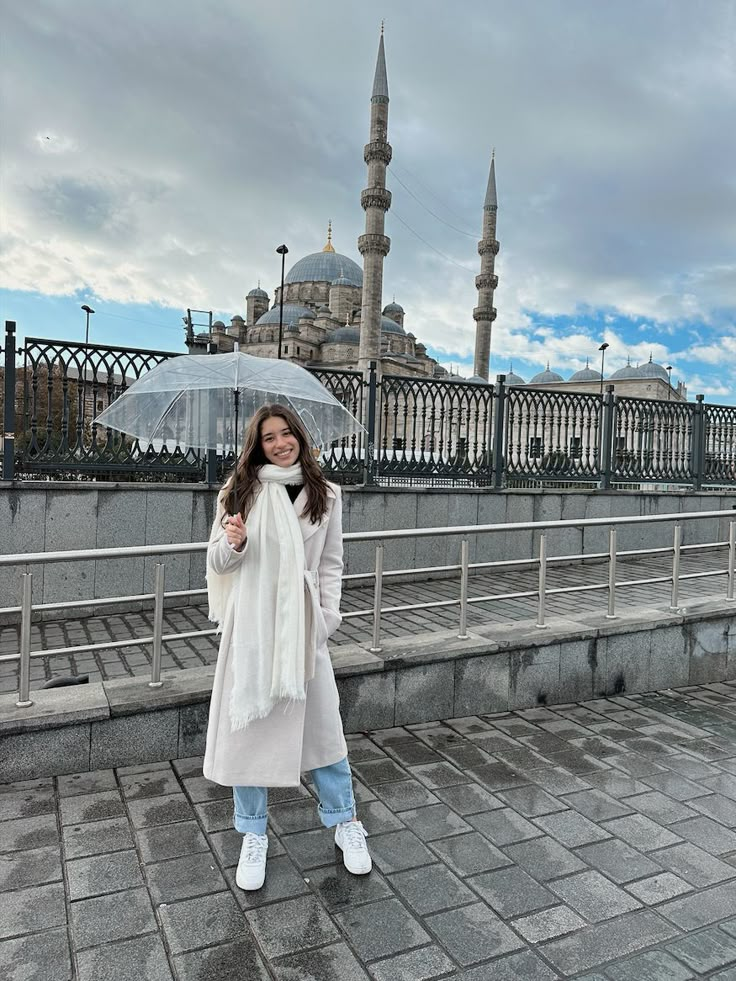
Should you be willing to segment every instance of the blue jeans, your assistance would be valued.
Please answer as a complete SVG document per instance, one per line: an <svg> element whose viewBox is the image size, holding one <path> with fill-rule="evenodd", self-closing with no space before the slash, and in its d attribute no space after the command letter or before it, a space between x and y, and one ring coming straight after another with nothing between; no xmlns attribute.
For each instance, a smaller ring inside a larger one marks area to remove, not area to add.
<svg viewBox="0 0 736 981"><path fill-rule="evenodd" d="M323 825L329 828L346 821L352 820L355 816L355 805L353 793L351 771L346 757L331 765L315 769L311 771L319 796L318 812ZM266 833L267 819L267 787L234 787L234 828L241 833L250 832L261 835Z"/></svg>

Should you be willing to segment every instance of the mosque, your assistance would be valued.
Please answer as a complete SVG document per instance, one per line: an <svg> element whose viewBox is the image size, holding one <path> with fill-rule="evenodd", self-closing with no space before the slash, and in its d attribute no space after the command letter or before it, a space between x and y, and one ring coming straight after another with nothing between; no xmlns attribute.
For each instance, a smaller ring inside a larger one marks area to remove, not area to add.
<svg viewBox="0 0 736 981"><path fill-rule="evenodd" d="M368 170L368 186L361 192L361 203L366 215L365 232L357 242L363 265L334 249L330 224L324 249L299 259L284 276L283 311L280 286L274 292L274 304L260 284L247 293L245 317L234 315L228 326L217 320L206 333L197 333L190 317L185 318L187 346L192 353L204 352L211 341L219 352L232 351L236 341L241 351L260 357L277 357L281 324L281 356L305 366L365 370L374 359L381 373L422 378L450 378L449 372L427 353L426 346L404 327L405 309L394 300L382 307L383 262L390 249L390 240L384 233L385 215L391 204L391 193L386 187L386 172L393 152L387 138L389 100L383 35L381 35L371 98L370 135L363 154ZM492 303L497 280L493 267L499 248L495 235L497 206L494 163L492 159L483 212L482 236L478 246L481 261L476 283L479 299L473 314L476 324L475 381L488 381L491 327L497 313Z"/></svg>
<svg viewBox="0 0 736 981"><path fill-rule="evenodd" d="M595 393L612 384L616 395L670 401L687 401L687 386L680 380L674 388L671 382L671 368L655 363L650 355L649 361L639 365L632 365L629 358L627 365L604 377L587 363L586 367L575 372L567 379L551 369L548 362L546 369L535 374L528 381L514 372L512 364L505 376L506 386L538 388L548 387L558 391Z"/></svg>
<svg viewBox="0 0 736 981"><path fill-rule="evenodd" d="M386 173L393 154L387 136L389 99L383 33L380 40L371 98L369 141L363 151L368 170L368 186L362 191L360 201L365 214L365 232L357 242L363 265L334 249L330 222L323 250L301 257L284 276L282 309L281 286L275 288L273 304L259 284L246 295L245 318L236 313L228 326L217 320L206 333L196 333L190 316L186 318L186 345L192 353L204 352L211 342L219 352L232 351L236 341L241 351L260 357L278 358L281 332L281 357L305 366L365 371L372 360L376 361L380 374L483 383L489 382L491 331L497 313L492 300L499 281L493 267L500 247L496 238L497 204L495 162L492 157L482 212L482 232L478 246L480 273L474 278L479 300L472 313L476 328L473 376L465 379L450 373L427 353L426 346L404 327L405 309L394 300L382 307L383 262L390 249L390 240L384 233L385 216L391 205L391 193L386 187ZM671 385L671 370L650 359L648 363L636 366L629 364L603 379L603 385L613 384L617 395L672 401L687 401L687 390L684 384ZM506 385L592 393L601 391L601 374L588 365L565 379L548 366L526 381L511 369L506 375Z"/></svg>

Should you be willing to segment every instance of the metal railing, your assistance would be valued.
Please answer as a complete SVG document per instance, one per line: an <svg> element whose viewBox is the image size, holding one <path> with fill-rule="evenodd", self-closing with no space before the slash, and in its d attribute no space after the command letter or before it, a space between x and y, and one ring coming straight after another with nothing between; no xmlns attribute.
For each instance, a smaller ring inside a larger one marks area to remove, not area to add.
<svg viewBox="0 0 736 981"><path fill-rule="evenodd" d="M701 394L692 402L618 396L610 384L604 393L571 392L544 387L506 386L501 374L495 386L454 379L378 374L375 361L366 373L314 365L309 368L330 391L365 424L365 432L323 448L322 465L331 479L344 483L425 484L444 486L599 486L662 484L704 488L736 485L736 406L706 405ZM94 417L149 368L179 353L76 343L29 337L16 352L15 323L6 323L1 399L4 408L2 479L80 476L87 479L189 480L219 483L232 460L165 445L156 449L96 424Z"/></svg>
<svg viewBox="0 0 736 981"><path fill-rule="evenodd" d="M617 590L626 587L670 583L670 610L678 609L680 581L726 575L726 600L734 601L736 590L736 510L626 517L559 520L346 533L344 542L376 542L374 571L343 575L343 583L373 581L373 604L367 609L344 612L343 619L371 618L371 653L381 653L381 618L387 614L459 606L458 639L466 639L468 606L510 599L537 598L536 627L546 628L546 603L549 596L604 591L607 597L606 618L616 618ZM150 687L162 687L161 662L163 644L168 641L213 636L216 628L170 634L163 634L164 603L168 599L207 595L205 589L166 591L164 562L156 562L154 593L32 605L33 572L24 571L21 576L21 605L0 610L0 614L20 614L20 652L0 656L0 661L19 661L18 708L33 705L30 695L30 667L32 659L138 646L152 646ZM125 604L134 601L154 601L153 635L60 648L31 651L31 626L33 613ZM0 568L14 566L34 567L54 563L205 552L207 542L150 546L92 549L0 556ZM385 540L460 537L460 560L457 564L385 571L383 567ZM384 581L390 579L459 572L459 594L451 599L387 606L382 605ZM469 536L528 531L540 531L538 557L473 563L469 562ZM529 565L538 569L537 589L469 597L470 571L516 568ZM609 527L609 547L606 552L549 556L547 550L547 534L551 529ZM608 562L607 582L548 588L547 572L550 565L597 558ZM663 522L674 523L673 545L656 548L617 551L617 528ZM670 575L617 581L617 562L620 557L631 558L655 554L672 554L672 567ZM682 523L706 519L729 519L728 540L702 544L682 545ZM727 548L726 569L684 574L679 570L683 552Z"/></svg>

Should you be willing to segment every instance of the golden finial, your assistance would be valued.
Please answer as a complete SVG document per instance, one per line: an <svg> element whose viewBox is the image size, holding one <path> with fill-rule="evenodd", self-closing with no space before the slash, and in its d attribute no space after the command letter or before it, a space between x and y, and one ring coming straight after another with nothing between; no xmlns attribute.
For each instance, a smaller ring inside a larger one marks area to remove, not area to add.
<svg viewBox="0 0 736 981"><path fill-rule="evenodd" d="M332 253L336 252L332 244L332 231L331 220L329 220L328 223L327 242L322 251L325 252Z"/></svg>
<svg viewBox="0 0 736 981"><path fill-rule="evenodd" d="M382 19L381 24L381 36L385 35L384 34L384 19Z"/></svg>
<svg viewBox="0 0 736 981"><path fill-rule="evenodd" d="M492 161L496 160L495 159L495 147L493 147L492 150Z"/></svg>

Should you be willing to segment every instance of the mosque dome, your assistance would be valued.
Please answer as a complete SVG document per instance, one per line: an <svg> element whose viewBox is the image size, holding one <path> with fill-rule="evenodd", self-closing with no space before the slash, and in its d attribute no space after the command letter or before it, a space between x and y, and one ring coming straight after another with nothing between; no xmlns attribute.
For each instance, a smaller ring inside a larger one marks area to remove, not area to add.
<svg viewBox="0 0 736 981"><path fill-rule="evenodd" d="M327 304L323 304L319 306L317 312L318 316L331 316L331 310Z"/></svg>
<svg viewBox="0 0 736 981"><path fill-rule="evenodd" d="M469 383L478 384L488 384L488 380L483 378L478 375L474 375L464 380Z"/></svg>
<svg viewBox="0 0 736 981"><path fill-rule="evenodd" d="M296 322L301 318L306 317L311 319L315 318L312 310L305 306L285 303L283 307L283 320L284 324ZM262 315L256 322L256 326L260 326L272 324L278 325L280 321L280 306L277 304Z"/></svg>
<svg viewBox="0 0 736 981"><path fill-rule="evenodd" d="M506 374L505 383L506 387L513 385L522 385L526 384L523 378L519 375L513 372L514 371L510 368L509 372Z"/></svg>
<svg viewBox="0 0 736 981"><path fill-rule="evenodd" d="M331 286L336 287L343 287L345 286L350 287L355 285L352 281L343 275L341 275L336 279L332 281Z"/></svg>
<svg viewBox="0 0 736 981"><path fill-rule="evenodd" d="M250 291L247 295L247 297L255 297L264 298L268 299L268 293L258 286Z"/></svg>
<svg viewBox="0 0 736 981"><path fill-rule="evenodd" d="M569 381L574 382L600 382L602 377L600 373L590 368L589 361L586 361L586 367L577 371L570 377Z"/></svg>
<svg viewBox="0 0 736 981"><path fill-rule="evenodd" d="M338 343L347 344L360 344L360 332L358 328L354 326L345 325L332 331L322 344Z"/></svg>
<svg viewBox="0 0 736 981"><path fill-rule="evenodd" d="M636 379L642 377L640 368L636 366L631 365L630 359L627 359L627 365L618 369L610 375L609 380L613 381L617 381L629 379Z"/></svg>
<svg viewBox="0 0 736 981"><path fill-rule="evenodd" d="M530 384L548 384L562 382L563 380L562 376L555 372L550 370L548 362L547 367L544 371L538 373L531 378Z"/></svg>
<svg viewBox="0 0 736 981"><path fill-rule="evenodd" d="M668 373L665 367L657 363L653 362L651 354L649 362L643 365L638 368L638 376L645 378L658 378L666 382L669 381Z"/></svg>
<svg viewBox="0 0 736 981"><path fill-rule="evenodd" d="M334 283L336 279L346 280L345 285L363 287L363 271L351 258L332 251L321 251L306 256L295 263L285 276L285 283L320 282Z"/></svg>
<svg viewBox="0 0 736 981"><path fill-rule="evenodd" d="M231 322L237 322L241 323L244 322L242 316L236 314L231 318Z"/></svg>
<svg viewBox="0 0 736 981"><path fill-rule="evenodd" d="M389 317L383 316L381 318L381 333L391 333L405 336L406 333L403 327Z"/></svg>
<svg viewBox="0 0 736 981"><path fill-rule="evenodd" d="M385 306L383 310L383 315L388 315L392 313L397 314L404 314L405 312L402 306L394 301Z"/></svg>
<svg viewBox="0 0 736 981"><path fill-rule="evenodd" d="M224 328L225 326L224 322L220 320L217 320L212 323L213 328Z"/></svg>

